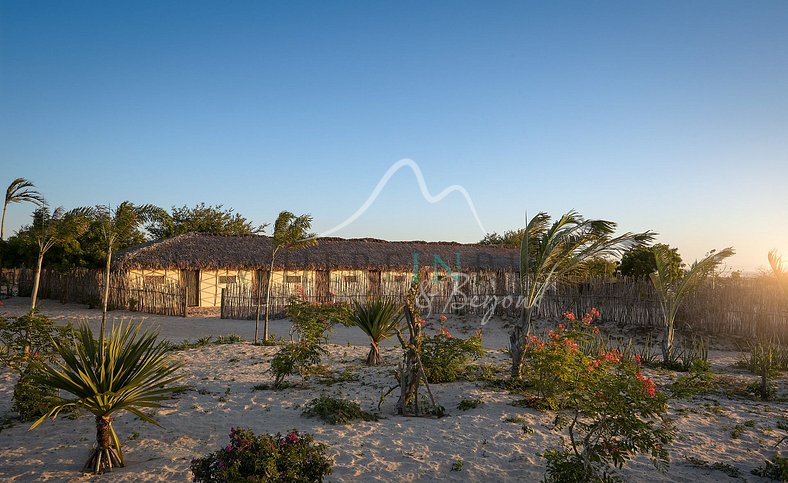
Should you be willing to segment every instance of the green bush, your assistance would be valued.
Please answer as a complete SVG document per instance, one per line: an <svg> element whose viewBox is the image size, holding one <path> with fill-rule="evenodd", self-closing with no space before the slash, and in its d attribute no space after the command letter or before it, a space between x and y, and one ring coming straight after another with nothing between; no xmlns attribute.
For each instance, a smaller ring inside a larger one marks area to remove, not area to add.
<svg viewBox="0 0 788 483"><path fill-rule="evenodd" d="M565 314L566 324L561 324L542 338L534 336L527 337L524 372L536 392L539 405L567 410L556 417L555 430L568 433L570 444L548 450L543 454L547 461L545 480L549 482L580 481L610 481L616 479L614 468L620 468L629 460L639 454L649 454L655 467L661 471L668 467L668 454L665 446L673 438L665 417L667 406L665 396L657 392L654 382L640 373L641 358L638 354L629 359L616 350L603 350L596 354L587 354L582 349L596 346L590 342L599 332L589 323L594 317L590 313L579 322L572 313Z"/></svg>
<svg viewBox="0 0 788 483"><path fill-rule="evenodd" d="M463 372L464 367L470 362L484 355L481 335L477 334L467 339L455 338L446 329L442 329L439 333L432 337L423 337L420 356L428 382L433 383L455 382Z"/></svg>
<svg viewBox="0 0 788 483"><path fill-rule="evenodd" d="M710 392L716 389L718 384L716 376L711 371L697 371L693 370L687 374L679 377L669 387L672 397L679 398L690 399L700 394Z"/></svg>
<svg viewBox="0 0 788 483"><path fill-rule="evenodd" d="M73 335L73 329L70 325L63 327L56 326L49 318L35 311L13 319L0 318L0 362L18 375L13 394L13 407L22 421L34 421L47 413L56 392L32 381L35 374L36 362L51 362L56 358L57 352L52 342L55 339L66 346Z"/></svg>
<svg viewBox="0 0 788 483"><path fill-rule="evenodd" d="M297 296L290 296L286 312L292 323L291 336L296 336L299 341L309 341L319 343L327 340L327 333L334 324L353 325L350 321L352 310L348 304L330 302L321 304L306 301Z"/></svg>
<svg viewBox="0 0 788 483"><path fill-rule="evenodd" d="M25 370L15 385L13 395L13 410L16 411L21 421L35 421L47 413L53 402L53 398L57 397L57 391L34 381L32 376L35 374L35 365L30 365Z"/></svg>
<svg viewBox="0 0 788 483"><path fill-rule="evenodd" d="M256 483L281 482L309 483L323 481L324 477L332 472L333 461L325 455L326 444L316 443L310 434L300 434L294 430L283 436L279 433L274 436L267 434L256 436L250 429L232 428L230 434L230 443L225 447L204 457L191 460L191 469L195 482L218 483L231 483L243 481Z"/></svg>
<svg viewBox="0 0 788 483"><path fill-rule="evenodd" d="M322 355L328 353L318 343L307 340L298 341L286 345L275 354L271 362L271 371L275 377L274 388L281 389L288 376L297 374L303 377L309 369L319 364Z"/></svg>
<svg viewBox="0 0 788 483"><path fill-rule="evenodd" d="M464 411L468 410L473 409L483 404L482 399L464 399L458 404L457 408Z"/></svg>
<svg viewBox="0 0 788 483"><path fill-rule="evenodd" d="M342 398L325 395L321 396L312 400L306 405L302 415L306 417L316 417L332 425L341 424L348 424L355 420L372 421L377 421L377 416L368 412L364 411L354 402Z"/></svg>
<svg viewBox="0 0 788 483"><path fill-rule="evenodd" d="M784 482L788 480L788 457L775 456L774 460L772 461L767 460L763 465L753 470L752 469L752 474L762 477Z"/></svg>

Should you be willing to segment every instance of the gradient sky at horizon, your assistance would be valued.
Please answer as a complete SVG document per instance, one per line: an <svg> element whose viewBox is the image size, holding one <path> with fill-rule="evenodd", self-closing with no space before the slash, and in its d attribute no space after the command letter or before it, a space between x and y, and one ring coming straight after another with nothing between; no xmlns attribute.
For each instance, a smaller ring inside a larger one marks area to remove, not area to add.
<svg viewBox="0 0 788 483"><path fill-rule="evenodd" d="M713 248L735 247L738 253L727 265L748 271L766 266L766 252L775 247L788 257L788 2L684 1L640 2L363 2L151 1L117 2L0 1L0 185L20 176L33 180L52 205L69 207L130 201L170 207L203 202L231 207L257 223L271 222L281 210L313 214L315 232L327 231L357 211L391 164L408 157L419 164L433 195L454 184L468 190L486 230L501 232L524 225L525 212L559 214L574 208L587 217L614 219L624 231L654 230L690 262ZM425 202L410 170L397 173L370 210L336 236L477 242L483 235L462 197L455 192L436 205ZM11 205L5 231L11 233L30 220L30 205Z"/></svg>

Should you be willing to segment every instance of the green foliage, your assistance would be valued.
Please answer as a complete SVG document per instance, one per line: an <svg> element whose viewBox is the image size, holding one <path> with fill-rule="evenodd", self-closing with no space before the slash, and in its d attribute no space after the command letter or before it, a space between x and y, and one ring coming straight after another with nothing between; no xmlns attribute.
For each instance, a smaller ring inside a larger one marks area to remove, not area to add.
<svg viewBox="0 0 788 483"><path fill-rule="evenodd" d="M788 457L777 456L776 455L772 461L766 460L764 464L755 469L752 470L752 474L762 477L784 482L788 480Z"/></svg>
<svg viewBox="0 0 788 483"><path fill-rule="evenodd" d="M25 371L32 359L53 360L58 354L54 344L53 339L67 345L73 335L73 328L69 325L61 327L54 324L48 317L35 311L10 319L0 317L0 364L20 374Z"/></svg>
<svg viewBox="0 0 788 483"><path fill-rule="evenodd" d="M352 323L358 327L370 338L371 344L370 351L366 360L366 365L377 365L383 362L379 349L379 343L389 337L393 336L400 325L403 315L403 305L390 298L374 297L368 299L362 303L356 302L353 306L353 311L350 319Z"/></svg>
<svg viewBox="0 0 788 483"><path fill-rule="evenodd" d="M152 216L150 222L146 225L146 229L154 240L159 240L192 232L197 233L231 235L249 235L261 233L265 230L265 225L255 226L243 216L235 212L232 208L224 209L222 205L210 206L201 203L191 208L186 206L178 207L172 207L170 213L160 209Z"/></svg>
<svg viewBox="0 0 788 483"><path fill-rule="evenodd" d="M555 428L560 431L566 430L570 443L544 453L547 463L546 481L612 481L616 479L614 468L620 468L629 460L639 454L649 454L655 467L662 471L668 466L668 455L665 445L673 438L664 418L667 408L665 395L657 393L655 383L640 373L640 357L626 358L614 348L594 355L583 351L595 345L590 342L597 334L590 322L598 313L590 312L580 321L576 321L573 313L565 313L566 322L542 338L532 336L527 338L524 374L537 393L537 398L531 405L552 408L564 408L569 417L559 414L556 418Z"/></svg>
<svg viewBox="0 0 788 483"><path fill-rule="evenodd" d="M482 240L478 241L480 245L500 245L515 248L519 248L526 229L521 229L519 230L507 230L501 235L495 232L487 233Z"/></svg>
<svg viewBox="0 0 788 483"><path fill-rule="evenodd" d="M44 205L45 201L43 197L35 188L34 184L30 181L24 178L16 178L11 182L7 188L5 196L2 217L0 221L0 241L4 240L4 225L7 208L9 204L25 202L32 203L40 207Z"/></svg>
<svg viewBox="0 0 788 483"><path fill-rule="evenodd" d="M432 337L426 336L422 338L421 352L420 356L427 379L429 383L444 383L456 381L463 372L464 367L471 361L484 356L481 334L477 334L467 339L453 337L446 329L442 329L439 333Z"/></svg>
<svg viewBox="0 0 788 483"><path fill-rule="evenodd" d="M732 478L741 478L741 471L736 467L727 463L717 462L711 463L700 458L694 457L687 458L687 462L693 466L721 472Z"/></svg>
<svg viewBox="0 0 788 483"><path fill-rule="evenodd" d="M211 336L205 336L193 341L186 339L179 343L173 343L165 340L162 344L169 351L181 351L206 347L212 345L234 344L243 342L243 338L237 334L229 334L225 335L220 335L215 337Z"/></svg>
<svg viewBox="0 0 788 483"><path fill-rule="evenodd" d="M713 250L703 259L692 264L688 270L677 277L671 262L669 253L662 250L655 251L656 271L650 275L651 280L659 299L664 321L664 333L662 346L663 362L667 364L671 362L674 348L674 328L676 315L686 296L695 290L708 276L714 272L724 259L734 255L735 251L730 247L717 252Z"/></svg>
<svg viewBox="0 0 788 483"><path fill-rule="evenodd" d="M761 337L748 344L748 352L744 355L743 359L737 362L738 366L746 368L755 374L759 375L761 379L758 389L762 400L769 400L775 395L775 391L769 381L780 371L788 369L788 347L784 346L780 343L779 339Z"/></svg>
<svg viewBox="0 0 788 483"><path fill-rule="evenodd" d="M13 396L13 410L17 412L19 419L26 422L35 421L47 413L57 395L56 391L44 385L35 382L32 378L35 373L35 365L30 365L24 371L14 387Z"/></svg>
<svg viewBox="0 0 788 483"><path fill-rule="evenodd" d="M14 319L0 318L0 362L18 375L13 394L13 407L22 421L34 421L46 413L56 392L33 381L32 378L36 373L37 368L36 361L53 361L58 355L52 340L62 341L66 345L71 339L73 332L72 326L60 327L56 326L45 316L36 312L32 312Z"/></svg>
<svg viewBox="0 0 788 483"><path fill-rule="evenodd" d="M718 379L712 372L705 370L693 370L687 374L679 377L669 387L672 397L677 398L690 399L698 395L714 391L718 386Z"/></svg>
<svg viewBox="0 0 788 483"><path fill-rule="evenodd" d="M73 395L70 399L58 396L50 410L32 425L32 430L48 418L54 419L61 411L73 408L84 409L96 416L98 446L87 463L95 473L100 473L111 468L113 461L123 465L123 457L120 442L111 424L110 415L123 410L130 412L143 421L158 424L143 409L162 407L161 402L171 399L171 393L178 388L169 386L182 377L174 375L180 365L168 356L168 349L157 340L157 334L149 329L142 331L142 324L135 326L121 323L113 327L103 347L95 339L91 330L85 323L77 329L75 346L56 341L52 342L60 358L51 363L41 362L36 364L36 372L31 379L34 383Z"/></svg>
<svg viewBox="0 0 788 483"><path fill-rule="evenodd" d="M271 362L271 371L275 377L274 388L281 389L288 376L297 374L303 377L309 369L319 364L322 355L328 353L318 343L307 340L295 342L286 345L275 354Z"/></svg>
<svg viewBox="0 0 788 483"><path fill-rule="evenodd" d="M462 471L464 464L463 460L461 459L456 459L452 464L451 471L458 471L456 472Z"/></svg>
<svg viewBox="0 0 788 483"><path fill-rule="evenodd" d="M458 404L457 409L464 411L468 410L473 409L482 405L483 403L481 399L477 398L478 399L464 399Z"/></svg>
<svg viewBox="0 0 788 483"><path fill-rule="evenodd" d="M335 323L347 324L351 317L352 311L349 305L345 303L315 303L306 301L298 296L294 295L289 298L286 312L292 323L291 333L297 336L297 340L321 343L327 341L328 333Z"/></svg>
<svg viewBox="0 0 788 483"><path fill-rule="evenodd" d="M294 430L283 436L279 433L274 436L267 434L257 436L251 430L242 428L232 428L230 434L230 443L225 447L200 458L196 458L191 461L191 469L195 482L214 483L230 483L242 481L257 483L311 483L321 481L332 472L333 461L325 455L326 444L316 443L310 434L300 434Z"/></svg>
<svg viewBox="0 0 788 483"><path fill-rule="evenodd" d="M642 279L647 278L653 273L657 271L656 258L655 253L660 252L663 260L667 267L667 271L674 280L680 278L683 272L683 262L677 248L672 248L665 244L656 244L650 247L642 246L634 247L623 254L617 270L623 275L637 279Z"/></svg>
<svg viewBox="0 0 788 483"><path fill-rule="evenodd" d="M316 417L330 424L335 425L340 424L345 425L357 420L368 421L377 421L377 416L368 412L364 411L354 402L337 397L322 394L322 395L308 402L303 410L302 415L306 417Z"/></svg>

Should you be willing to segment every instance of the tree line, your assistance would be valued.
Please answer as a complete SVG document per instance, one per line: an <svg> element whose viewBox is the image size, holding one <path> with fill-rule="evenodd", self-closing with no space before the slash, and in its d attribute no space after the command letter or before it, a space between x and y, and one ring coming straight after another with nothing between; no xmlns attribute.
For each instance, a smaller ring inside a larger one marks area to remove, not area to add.
<svg viewBox="0 0 788 483"><path fill-rule="evenodd" d="M257 225L231 208L201 203L194 206L174 206L167 210L152 204L135 204L129 201L125 201L114 207L102 205L83 207L67 210L60 207L52 208L30 180L18 177L7 188L0 227L0 267L36 267L39 249L45 247L42 266L65 271L75 268L103 268L109 252L106 236L111 235L111 251L117 251L149 241L155 241L191 232L232 235L246 235L263 233L267 225ZM5 234L5 215L10 206L18 203L30 203L36 206L31 222L6 239ZM123 229L111 234L107 231L107 221L114 216ZM43 232L52 231L48 243L38 244Z"/></svg>

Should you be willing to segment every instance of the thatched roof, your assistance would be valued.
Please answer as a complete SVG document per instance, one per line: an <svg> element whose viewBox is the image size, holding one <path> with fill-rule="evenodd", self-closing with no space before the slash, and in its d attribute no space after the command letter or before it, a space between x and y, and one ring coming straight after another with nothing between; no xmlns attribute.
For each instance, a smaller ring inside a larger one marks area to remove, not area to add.
<svg viewBox="0 0 788 483"><path fill-rule="evenodd" d="M418 254L419 267L433 266L436 254L455 271L459 255L461 270L518 270L519 250L511 248L450 242L426 242L422 241L390 242L371 238L349 239L328 237L319 239L316 246L295 250L281 250L277 256L275 269L332 269L413 270L414 254ZM113 269L126 270L135 268L220 269L268 269L270 265L271 247L271 237L258 235L238 236L212 235L191 233L155 242L151 242L121 251L113 256Z"/></svg>

